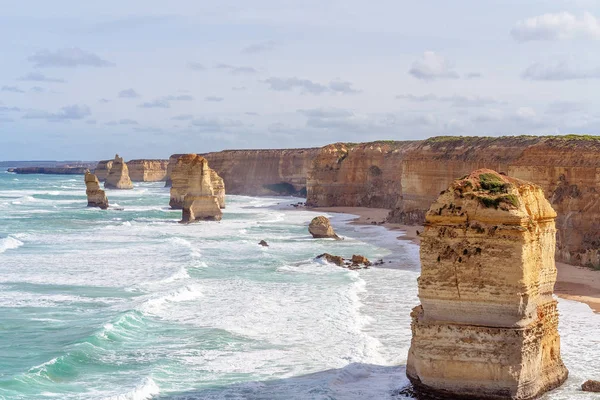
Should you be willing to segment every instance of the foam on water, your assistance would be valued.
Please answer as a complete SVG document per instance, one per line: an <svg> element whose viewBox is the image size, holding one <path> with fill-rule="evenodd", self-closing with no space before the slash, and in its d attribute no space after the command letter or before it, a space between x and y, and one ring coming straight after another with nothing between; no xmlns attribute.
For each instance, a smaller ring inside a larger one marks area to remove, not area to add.
<svg viewBox="0 0 600 400"><path fill-rule="evenodd" d="M139 385L132 390L126 393L105 397L104 400L147 400L152 398L160 393L159 386L150 378L146 378Z"/></svg>
<svg viewBox="0 0 600 400"><path fill-rule="evenodd" d="M4 253L5 251L19 248L19 247L24 245L24 243L15 237L11 236L9 236L4 238L0 238L0 253Z"/></svg>

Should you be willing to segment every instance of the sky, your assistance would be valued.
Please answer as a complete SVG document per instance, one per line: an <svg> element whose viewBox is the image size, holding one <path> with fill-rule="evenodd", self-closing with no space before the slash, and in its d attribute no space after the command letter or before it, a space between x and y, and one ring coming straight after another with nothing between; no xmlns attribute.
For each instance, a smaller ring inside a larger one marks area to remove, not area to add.
<svg viewBox="0 0 600 400"><path fill-rule="evenodd" d="M360 142L376 140L412 140L441 135L594 134L600 132L600 2L591 0L328 0L128 0L92 2L77 0L0 0L0 160L68 159L87 160L107 159L118 153L126 158L165 158L174 153L215 151L225 149L314 147L336 142Z"/></svg>

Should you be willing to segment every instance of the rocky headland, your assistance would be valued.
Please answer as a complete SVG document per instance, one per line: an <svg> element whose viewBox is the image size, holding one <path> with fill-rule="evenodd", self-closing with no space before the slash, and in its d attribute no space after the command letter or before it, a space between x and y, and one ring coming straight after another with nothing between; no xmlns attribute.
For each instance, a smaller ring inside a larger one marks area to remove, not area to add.
<svg viewBox="0 0 600 400"><path fill-rule="evenodd" d="M555 213L540 187L531 183L502 175L483 168L455 181L435 200L425 215L425 230L421 235L421 275L418 281L420 304L411 314L413 336L407 364L407 375L418 392L445 398L500 399L532 399L562 384L568 375L560 356L557 303L552 296L557 271L555 265Z"/></svg>
<svg viewBox="0 0 600 400"><path fill-rule="evenodd" d="M84 175L88 168L84 167L18 167L8 169L9 172L13 172L17 174L46 174L69 175Z"/></svg>
<svg viewBox="0 0 600 400"><path fill-rule="evenodd" d="M112 162L112 166L104 183L104 188L115 189L133 189L133 185L130 178L127 164L124 162L122 157L117 154Z"/></svg>
<svg viewBox="0 0 600 400"><path fill-rule="evenodd" d="M211 175L207 160L201 156L192 154L180 157L178 163L183 160L188 168L188 185L187 192L184 197L181 223L187 223L201 221L218 221L222 218L222 213L218 198L215 194L212 186Z"/></svg>
<svg viewBox="0 0 600 400"><path fill-rule="evenodd" d="M100 184L98 179L95 174L90 173L89 170L85 172L84 179L86 187L86 192L88 204L86 205L89 207L98 207L102 209L107 209L109 205L106 195L104 190L100 189Z"/></svg>

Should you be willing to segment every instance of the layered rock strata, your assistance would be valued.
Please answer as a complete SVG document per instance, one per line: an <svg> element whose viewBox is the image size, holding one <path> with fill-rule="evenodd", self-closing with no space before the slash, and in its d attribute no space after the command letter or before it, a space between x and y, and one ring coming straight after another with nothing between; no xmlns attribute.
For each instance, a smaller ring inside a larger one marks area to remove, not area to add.
<svg viewBox="0 0 600 400"><path fill-rule="evenodd" d="M94 174L97 176L98 180L102 182L106 181L106 179L109 173L111 168L112 168L113 160L102 160L100 161L99 161L94 170Z"/></svg>
<svg viewBox="0 0 600 400"><path fill-rule="evenodd" d="M88 204L86 205L89 207L98 207L102 209L107 209L109 205L108 200L104 191L105 190L100 189L100 184L98 178L87 170L85 173L84 177L86 188L86 192Z"/></svg>
<svg viewBox="0 0 600 400"><path fill-rule="evenodd" d="M561 361L556 302L552 296L556 275L555 260L555 213L539 186L483 169L474 172L452 183L431 206L427 212L425 229L421 236L421 275L418 281L421 304L412 311L412 340L407 363L407 375L418 392L443 398L498 399L531 399L562 384L569 374Z"/></svg>
<svg viewBox="0 0 600 400"><path fill-rule="evenodd" d="M171 182L170 196L170 200L169 204L172 209L183 209L185 195L189 192L192 183L191 179L193 175L192 168L198 155L194 154L184 154L178 156L177 162L171 167L171 174L170 178ZM212 168L208 168L212 189L218 201L220 208L225 208L225 186L224 181Z"/></svg>
<svg viewBox="0 0 600 400"><path fill-rule="evenodd" d="M317 216L311 220L308 229L310 234L315 238L330 238L339 239L338 235L334 231L328 218L324 216Z"/></svg>
<svg viewBox="0 0 600 400"><path fill-rule="evenodd" d="M197 155L192 155L193 157L182 156L180 160L183 158L188 160L187 164L189 167L189 186L188 191L184 198L181 223L187 223L205 220L219 221L222 217L222 213L217 196L215 196L211 180L211 173L206 159Z"/></svg>
<svg viewBox="0 0 600 400"><path fill-rule="evenodd" d="M168 160L135 159L127 162L127 167L128 165L130 179L134 182L152 182L165 181L167 177L167 172Z"/></svg>
<svg viewBox="0 0 600 400"><path fill-rule="evenodd" d="M112 166L104 183L104 188L117 189L133 189L133 185L129 176L129 172L127 164L124 162L122 157L117 154L112 162Z"/></svg>

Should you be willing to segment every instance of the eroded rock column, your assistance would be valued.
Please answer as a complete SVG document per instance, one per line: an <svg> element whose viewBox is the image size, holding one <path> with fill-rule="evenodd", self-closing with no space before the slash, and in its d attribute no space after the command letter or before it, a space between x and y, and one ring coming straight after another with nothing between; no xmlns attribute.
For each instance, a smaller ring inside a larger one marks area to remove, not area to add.
<svg viewBox="0 0 600 400"><path fill-rule="evenodd" d="M88 203L88 207L98 207L102 209L108 209L108 200L104 191L100 189L100 184L97 176L89 172L89 169L85 174L84 178L86 186L86 192Z"/></svg>
<svg viewBox="0 0 600 400"><path fill-rule="evenodd" d="M133 189L133 185L129 176L129 171L127 166L122 157L117 154L112 162L112 166L105 181L104 186L105 188L116 189Z"/></svg>
<svg viewBox="0 0 600 400"><path fill-rule="evenodd" d="M211 171L205 158L194 154L188 161L189 169L189 187L187 193L184 197L182 216L182 223L186 223L204 220L221 220L222 213L218 198L215 194L212 186Z"/></svg>
<svg viewBox="0 0 600 400"><path fill-rule="evenodd" d="M171 184L169 205L173 209L183 209L184 199L191 187L192 169L197 157L204 158L192 153L178 156L177 160L172 167L170 176ZM210 179L214 194L217 198L220 208L225 208L225 185L223 179L213 170L207 167L210 175Z"/></svg>
<svg viewBox="0 0 600 400"><path fill-rule="evenodd" d="M555 213L539 186L502 175L490 170L479 170L452 183L432 205L426 215L425 231L421 234L421 275L418 282L421 305L412 310L412 341L407 364L407 375L418 392L445 398L498 399L531 399L562 384L569 374L561 360L556 303L552 296L556 277L555 260Z"/></svg>

